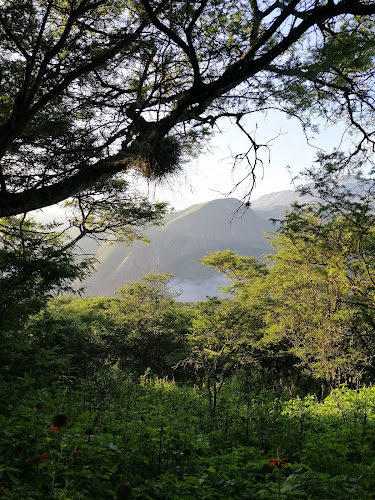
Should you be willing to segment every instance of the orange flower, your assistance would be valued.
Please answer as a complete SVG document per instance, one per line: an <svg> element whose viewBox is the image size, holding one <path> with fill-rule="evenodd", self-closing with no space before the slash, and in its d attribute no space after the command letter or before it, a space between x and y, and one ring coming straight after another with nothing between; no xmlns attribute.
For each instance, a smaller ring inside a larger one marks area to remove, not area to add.
<svg viewBox="0 0 375 500"><path fill-rule="evenodd" d="M39 456L39 455L33 457L26 460L27 463L30 463L35 465L38 466L42 463L48 458L48 454L47 453L43 453L43 454Z"/></svg>
<svg viewBox="0 0 375 500"><path fill-rule="evenodd" d="M284 468L287 463L287 458L282 458L279 457L275 458L271 458L267 460L270 462L270 466L274 466L280 468Z"/></svg>
<svg viewBox="0 0 375 500"><path fill-rule="evenodd" d="M51 431L55 431L56 433L60 433L61 431L61 427L55 427L51 425L49 429Z"/></svg>

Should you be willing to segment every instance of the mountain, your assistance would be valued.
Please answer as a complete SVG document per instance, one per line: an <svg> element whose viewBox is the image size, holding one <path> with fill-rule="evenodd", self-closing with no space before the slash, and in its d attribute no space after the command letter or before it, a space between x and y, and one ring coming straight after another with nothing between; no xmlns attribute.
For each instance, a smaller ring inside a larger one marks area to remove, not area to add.
<svg viewBox="0 0 375 500"><path fill-rule="evenodd" d="M283 191L270 193L262 196L251 202L251 207L257 215L266 219L277 219L281 218L284 211L290 209L293 202L298 201L301 203L311 203L317 199L310 195L300 196L295 190L285 190Z"/></svg>
<svg viewBox="0 0 375 500"><path fill-rule="evenodd" d="M264 232L274 232L275 226L267 219L281 216L283 210L289 207L291 202L299 196L293 191L284 191L263 196L252 203L251 208L243 209L240 201L234 198L220 199L194 205L184 210L173 213L166 217L164 226L150 229L147 233L150 243L138 242L129 247L122 243L113 244L105 243L99 246L96 252L98 263L94 272L83 284L87 296L111 296L128 281L137 281L149 272L160 272L173 273L177 283L176 288L184 290L179 299L189 301L204 300L207 295L218 295L218 286L227 284L226 279L215 271L202 265L199 261L209 251L230 249L244 255L259 257L272 250L269 243L264 237ZM94 252L95 248L87 242L83 244L85 252Z"/></svg>

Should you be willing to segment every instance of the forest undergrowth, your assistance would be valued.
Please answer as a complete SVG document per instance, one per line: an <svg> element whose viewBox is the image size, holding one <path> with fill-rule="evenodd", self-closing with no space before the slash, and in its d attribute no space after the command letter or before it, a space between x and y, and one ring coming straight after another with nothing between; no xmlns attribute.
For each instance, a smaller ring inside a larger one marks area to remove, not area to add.
<svg viewBox="0 0 375 500"><path fill-rule="evenodd" d="M0 419L0 497L11 500L32 500L49 498L65 500L112 499L172 500L183 499L356 499L374 498L375 484L375 388L337 389L320 402L313 396L289 399L272 391L246 389L236 377L226 385L218 400L214 417L207 410L205 385L178 385L172 380L144 375L135 381L120 374L103 374L87 379L61 378L47 389L28 388L29 381L25 379L23 397L8 395L6 407Z"/></svg>

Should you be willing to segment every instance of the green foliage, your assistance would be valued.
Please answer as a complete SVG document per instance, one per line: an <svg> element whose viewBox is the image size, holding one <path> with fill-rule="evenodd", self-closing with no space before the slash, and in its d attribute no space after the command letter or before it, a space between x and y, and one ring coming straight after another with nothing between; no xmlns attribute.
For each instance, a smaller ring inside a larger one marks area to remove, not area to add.
<svg viewBox="0 0 375 500"><path fill-rule="evenodd" d="M56 229L51 233L51 226L44 226L24 217L13 217L0 220L0 328L10 318L13 325L17 323L16 319L22 322L28 314L41 308L48 298L60 292L72 292L71 284L76 279L84 278L90 268L90 259L77 261L72 250L66 246L66 240L60 236Z"/></svg>
<svg viewBox="0 0 375 500"><path fill-rule="evenodd" d="M40 346L39 341L27 327L27 320L30 315L39 311L47 302L49 298L62 292L72 292L72 281L86 276L91 266L90 259L78 261L64 238L50 226L44 226L24 217L1 219L0 226L0 380L11 381L14 386L25 387L36 382L36 377L41 377L45 383L48 378L52 380L69 366L68 360L64 354L60 356L61 352L59 344ZM10 388L6 385L4 389Z"/></svg>
<svg viewBox="0 0 375 500"><path fill-rule="evenodd" d="M241 256L229 250L223 251L211 252L202 259L202 263L222 272L231 280L232 284L221 289L230 295L230 300L209 299L204 303L198 303L195 324L201 336L201 348L206 348L214 341L217 345L216 358L212 355L213 369L216 370L216 362L220 365L219 373L225 365L224 373L228 375L234 370L238 370L240 366L255 379L260 377L269 384L281 389L285 386L302 388L308 377L301 377L301 370L295 367L298 360L290 351L290 347L284 339L275 339L265 335L267 311L270 306L270 295L271 289L269 285L268 270L265 263L254 258ZM199 350L195 347L195 358Z"/></svg>
<svg viewBox="0 0 375 500"><path fill-rule="evenodd" d="M168 286L173 286L171 276L165 274L157 275L149 274L138 283L128 284L120 290L118 298L94 298L60 297L49 302L46 308L29 318L24 327L28 340L29 349L42 353L54 352L58 364L65 359L64 369L76 375L88 376L105 367L124 370L137 376L151 368L155 374L172 376L175 372L172 367L188 353L186 334L190 327L190 310L174 301L175 293L168 290ZM56 375L62 374L56 365ZM13 372L18 368L16 363ZM30 371L35 373L36 367Z"/></svg>
<svg viewBox="0 0 375 500"><path fill-rule="evenodd" d="M212 297L196 304L178 304L171 274L149 274L139 282L125 285L115 298L50 297L59 291L70 290L72 280L87 270L89 263L76 264L69 241L23 217L3 221L4 246L0 250L2 307L9 313L3 314L0 359L0 497L11 498L78 500L93 499L217 499L238 498L291 499L370 498L374 489L374 445L375 420L374 387L361 387L359 382L370 378L374 344L374 249L373 180L359 178L356 192L336 182L315 185L316 193L324 202L306 207L296 206L286 214L279 232L272 241L277 253L268 259L274 264L268 268L254 258L240 256L228 250L208 254L202 262L226 274L233 284L224 288L230 298ZM312 393L311 376L321 383L320 402ZM325 384L338 387L322 399ZM354 390L340 384L344 379Z"/></svg>
<svg viewBox="0 0 375 500"><path fill-rule="evenodd" d="M186 153L191 154L200 147L220 119L230 117L244 131L240 121L246 115L273 109L299 118L304 128L311 126L311 115L324 116L329 122L346 117L361 150L365 139L372 142L370 124L373 118L373 16L375 8L371 2L329 2L313 4L295 1L270 3L266 1L210 0L199 3L183 0L176 1L173 5L142 0L87 1L3 0L0 16L2 28L0 36L1 89L0 98L0 216L16 215L69 199L84 197L94 211L97 202L103 207L107 202L101 186L121 178L104 211L116 218L110 204L115 197L119 210L124 209L122 202L133 195L133 186L127 183L130 171L139 173L148 179L159 180L180 172ZM236 157L250 161L250 172L245 180L253 179L254 169L260 161L259 151L264 146L257 144L255 135L245 132L251 143L250 151ZM254 152L254 163L248 157Z"/></svg>
<svg viewBox="0 0 375 500"><path fill-rule="evenodd" d="M118 323L114 344L120 358L120 366L124 367L128 364L138 375L150 367L154 373L162 375L173 374L172 367L187 353L186 335L190 327L190 314L189 309L179 306L175 299L178 293L173 290L173 285L172 275L163 274L147 274L140 282L127 285L119 290L119 299L113 302L114 315L117 317Z"/></svg>
<svg viewBox="0 0 375 500"><path fill-rule="evenodd" d="M353 196L351 189L337 183L330 186L328 182L317 192L323 199L321 203L303 207L297 206L286 216L279 234L272 241L277 253L269 259L274 263L265 282L265 288L269 290L270 302L267 315L270 337L284 336L291 344L293 351L317 378L336 384L358 377L372 360L374 346L373 342L374 256L375 245L373 225L372 198L373 180L357 180L356 187L357 195Z"/></svg>
<svg viewBox="0 0 375 500"><path fill-rule="evenodd" d="M222 273L232 282L232 286L224 287L223 291L235 293L237 297L241 294L248 294L250 290L254 290L256 294L257 286L268 272L265 264L253 257L248 257L240 256L229 249L225 251L210 252L201 260L202 264L209 266Z"/></svg>
<svg viewBox="0 0 375 500"><path fill-rule="evenodd" d="M108 344L108 338L115 325L115 321L111 314L111 299L105 298L89 298L85 299L74 297L60 297L49 302L47 307L38 314L29 319L26 326L27 331L33 336L34 349L43 351L52 349L57 351L60 357L65 357L68 361L69 371L77 375L88 375L105 366L113 364L117 361L117 357L110 350Z"/></svg>
<svg viewBox="0 0 375 500"><path fill-rule="evenodd" d="M161 379L144 376L134 383L118 375L114 378L100 373L90 380L65 381L43 390L30 390L7 407L0 417L0 491L7 490L3 497L13 499L26 498L33 500L49 497L59 499L111 499L131 489L133 499L165 499L176 500L186 498L208 499L249 498L336 498L338 494L344 500L370 497L374 487L374 467L373 436L375 421L373 388L352 391L344 388L335 391L320 404L313 398L282 400L270 392L253 392L253 397L245 403L235 384L225 390L214 421L207 415L204 389L200 387L180 387L166 378ZM68 415L70 421L59 429L51 425L51 417L57 413ZM280 459L284 467L271 464Z"/></svg>
<svg viewBox="0 0 375 500"><path fill-rule="evenodd" d="M211 414L215 414L218 396L228 378L241 367L257 363L257 350L256 345L260 335L259 333L263 324L256 310L243 306L239 301L210 297L204 302L198 302L193 311L193 317L191 333L187 336L191 350L191 355L180 364L192 364L194 368L201 376L205 382L207 396Z"/></svg>
<svg viewBox="0 0 375 500"><path fill-rule="evenodd" d="M295 205L292 210L286 213L277 234L269 236L276 253L268 256L268 269L252 257L242 257L229 250L209 253L201 262L223 272L233 283L222 289L231 294L231 304L258 319L258 336L252 347L262 367L284 365L285 370L275 369L282 384L286 382L293 385L301 371L319 381L332 387L345 382L354 385L359 379L372 380L372 368L374 348L374 275L375 241L373 204L374 192L374 179L361 176L341 178L333 171L328 177L320 171L310 173L313 182L301 191L314 196L319 202L303 205ZM211 310L212 323L218 322Z"/></svg>

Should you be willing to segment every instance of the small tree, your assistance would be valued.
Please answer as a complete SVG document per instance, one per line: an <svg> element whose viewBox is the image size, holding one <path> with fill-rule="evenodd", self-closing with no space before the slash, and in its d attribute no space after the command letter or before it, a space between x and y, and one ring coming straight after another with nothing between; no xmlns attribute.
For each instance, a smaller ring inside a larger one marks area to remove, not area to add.
<svg viewBox="0 0 375 500"><path fill-rule="evenodd" d="M274 292L269 278L270 269L266 266L266 262L261 262L254 257L241 256L231 250L211 252L202 259L202 263L214 268L227 276L231 284L221 289L230 294L233 304L248 315L251 320L250 329L252 335L247 354L251 360L252 373L254 367L263 381L268 385L274 385L278 391L300 389L304 390L303 385L311 382L311 377L302 377L301 368L296 366L298 362L298 357L290 351L290 345L289 340L282 336L271 335L269 330L266 334L266 321L272 314L274 303ZM248 380L249 385L254 381ZM253 378L253 372L249 377Z"/></svg>
<svg viewBox="0 0 375 500"><path fill-rule="evenodd" d="M173 375L172 367L187 353L186 334L190 327L190 317L189 310L175 302L179 292L173 291L173 275L164 273L158 274L150 273L136 283L124 285L119 291L120 298L112 300L112 313L117 325L113 339L113 348L119 356L121 367L134 369L139 375L149 368L158 375Z"/></svg>
<svg viewBox="0 0 375 500"><path fill-rule="evenodd" d="M37 340L27 328L28 317L42 309L50 298L60 293L70 293L74 291L72 285L76 279L83 279L91 269L91 259L77 259L72 248L63 236L51 225L45 226L25 217L14 217L0 220L0 378L13 382L25 373L42 375L43 382L52 371L52 378L70 365L64 356L59 358L60 350L50 346L41 350L37 347ZM11 394L17 387L13 386L9 390Z"/></svg>
<svg viewBox="0 0 375 500"><path fill-rule="evenodd" d="M68 241L51 225L45 226L25 217L0 218L0 328L10 327L15 328L17 324L23 321L27 315L40 309L49 298L63 292L73 292L72 284L74 280L84 278L90 272L92 259L77 259Z"/></svg>
<svg viewBox="0 0 375 500"><path fill-rule="evenodd" d="M363 370L372 363L374 348L374 333L375 321L374 312L375 272L374 263L375 241L373 204L374 180L357 178L344 180L337 179L331 183L326 180L322 185L316 184L311 192L320 198L320 202L309 206L297 206L285 216L280 232L272 242L277 253L269 259L274 263L265 282L270 298L268 313L269 332L286 337L292 346L292 350L316 377L333 385L359 377Z"/></svg>
<svg viewBox="0 0 375 500"><path fill-rule="evenodd" d="M215 416L218 396L226 381L239 367L248 364L252 361L252 345L256 340L261 325L261 321L256 313L243 306L237 301L212 297L203 302L199 302L195 308L191 332L188 337L191 348L191 354L185 362L190 362L202 373L206 390L209 411L211 416Z"/></svg>

